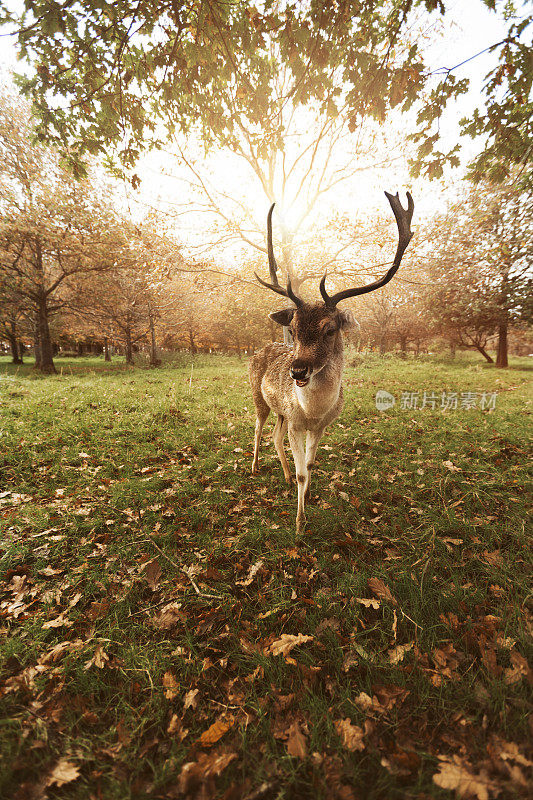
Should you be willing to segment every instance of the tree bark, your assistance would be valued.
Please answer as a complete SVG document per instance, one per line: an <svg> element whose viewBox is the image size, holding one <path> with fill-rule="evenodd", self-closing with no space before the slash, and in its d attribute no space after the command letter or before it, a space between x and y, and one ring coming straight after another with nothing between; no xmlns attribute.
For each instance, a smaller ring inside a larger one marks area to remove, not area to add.
<svg viewBox="0 0 533 800"><path fill-rule="evenodd" d="M500 368L504 368L508 367L508 323L507 319L503 319L499 324L496 366Z"/></svg>
<svg viewBox="0 0 533 800"><path fill-rule="evenodd" d="M449 342L450 354L451 358L455 358L456 356L456 343L454 340L450 340Z"/></svg>
<svg viewBox="0 0 533 800"><path fill-rule="evenodd" d="M189 333L190 349L191 354L196 355L197 353L197 348L194 340L194 336L192 331L190 328L188 332Z"/></svg>
<svg viewBox="0 0 533 800"><path fill-rule="evenodd" d="M155 367L159 366L161 364L161 360L158 358L156 344L155 327L153 315L150 310L149 316L150 336L151 336L150 343L150 366Z"/></svg>
<svg viewBox="0 0 533 800"><path fill-rule="evenodd" d="M19 349L18 342L16 334L16 327L14 322L11 322L11 332L8 333L8 338L11 350L13 364L22 364L22 359L19 353Z"/></svg>
<svg viewBox="0 0 533 800"><path fill-rule="evenodd" d="M47 301L46 296L43 295L39 300L38 311L38 319L39 353L40 359L38 364L40 371L46 374L55 374L56 370L53 360L53 350L49 327Z"/></svg>
<svg viewBox="0 0 533 800"><path fill-rule="evenodd" d="M487 361L489 363L493 364L494 362L493 358L488 354L482 345L476 344L475 345L476 349L482 354Z"/></svg>
<svg viewBox="0 0 533 800"><path fill-rule="evenodd" d="M34 345L35 369L40 369L41 359L40 336L38 320L36 315L34 323Z"/></svg>
<svg viewBox="0 0 533 800"><path fill-rule="evenodd" d="M129 325L125 328L126 348L126 363L130 365L134 364L133 354L131 333L131 329Z"/></svg>
<svg viewBox="0 0 533 800"><path fill-rule="evenodd" d="M109 362L111 361L111 358L109 350L108 342L108 338L104 336L104 361Z"/></svg>

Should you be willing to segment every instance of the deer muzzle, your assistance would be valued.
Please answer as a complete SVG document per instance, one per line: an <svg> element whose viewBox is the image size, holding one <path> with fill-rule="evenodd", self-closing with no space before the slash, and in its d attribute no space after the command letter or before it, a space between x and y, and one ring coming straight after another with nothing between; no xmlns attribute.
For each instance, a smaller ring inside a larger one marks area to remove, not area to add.
<svg viewBox="0 0 533 800"><path fill-rule="evenodd" d="M296 360L294 360L290 368L290 375L295 381L297 386L303 387L309 382L312 372L312 367L306 363Z"/></svg>

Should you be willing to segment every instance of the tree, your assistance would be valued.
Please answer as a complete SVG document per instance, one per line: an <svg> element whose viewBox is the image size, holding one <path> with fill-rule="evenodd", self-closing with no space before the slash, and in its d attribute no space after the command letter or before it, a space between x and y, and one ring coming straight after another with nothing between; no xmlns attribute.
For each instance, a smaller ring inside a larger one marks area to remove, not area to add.
<svg viewBox="0 0 533 800"><path fill-rule="evenodd" d="M0 99L0 268L1 281L18 300L33 323L36 364L43 372L55 372L49 317L66 306L77 293L80 276L113 268L118 227L108 188L95 180L78 181L59 164L56 152L48 148L27 146L31 135L31 118L27 106L17 97L4 92Z"/></svg>
<svg viewBox="0 0 533 800"><path fill-rule="evenodd" d="M514 182L498 185L486 182L471 188L463 201L453 205L446 216L438 221L435 229L428 235L434 243L430 267L435 283L428 296L429 307L442 328L452 333L459 345L477 348L488 361L492 360L485 350L489 337L496 334L498 339L496 366L508 367L508 327L521 323L531 323L533 316L532 290L533 282L531 267L533 252L533 215L532 190L521 191Z"/></svg>
<svg viewBox="0 0 533 800"><path fill-rule="evenodd" d="M498 52L498 64L485 76L484 105L474 109L471 116L460 120L460 136L481 137L482 144L478 153L469 164L468 176L475 184L487 179L495 182L507 181L511 175L524 187L533 186L533 117L531 47L526 34L533 20L533 15L526 12L527 1L517 4L523 6L522 16L515 3L502 0L482 0L489 9L503 13L508 25L508 32L504 39L488 48L491 52ZM438 70L441 77L436 86L429 91L425 102L419 109L417 120L418 130L409 137L418 144L418 153L412 164L413 174L441 178L445 164L459 166L460 141L444 152L437 149L441 142L439 123L446 106L454 99L468 90L469 82L467 78L457 79L453 72L468 62L464 62L453 67Z"/></svg>
<svg viewBox="0 0 533 800"><path fill-rule="evenodd" d="M181 4L169 1L139 4L130 0L108 3L41 0L20 12L15 4L5 4L0 20L14 25L20 51L34 66L34 75L21 79L21 87L32 99L39 121L38 136L62 149L66 157L79 168L82 154L108 153L108 145L119 145L121 162L133 166L141 150L163 143L176 130L199 129L207 142L234 135L242 123L256 137L278 111L271 92L277 82L287 99L296 106L317 102L333 119L346 104L356 125L360 115L383 119L388 107L411 103L423 84L423 68L416 43L409 48L402 47L401 35L412 18L412 0L378 0L363 4L351 0L329 4L314 0L301 4L266 2L260 10L244 0ZM226 103L229 96L246 108L245 119ZM279 148L280 140L270 142L271 149ZM56 99L51 109L50 96Z"/></svg>

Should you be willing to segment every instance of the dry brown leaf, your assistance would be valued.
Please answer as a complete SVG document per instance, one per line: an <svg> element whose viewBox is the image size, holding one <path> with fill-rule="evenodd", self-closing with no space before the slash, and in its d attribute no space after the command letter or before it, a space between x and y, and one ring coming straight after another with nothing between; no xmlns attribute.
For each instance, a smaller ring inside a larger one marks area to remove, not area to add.
<svg viewBox="0 0 533 800"><path fill-rule="evenodd" d="M57 617L44 623L42 626L43 629L49 629L59 627L71 627L74 623L66 617L66 610Z"/></svg>
<svg viewBox="0 0 533 800"><path fill-rule="evenodd" d="M209 754L201 752L196 762L189 762L183 765L178 780L178 788L181 793L192 797L188 790L196 789L198 785L209 781L213 778L221 774L224 769L237 757L237 753L226 753L219 755L214 753Z"/></svg>
<svg viewBox="0 0 533 800"><path fill-rule="evenodd" d="M380 600L373 598L355 598L357 602L365 607L370 607L377 610L380 606Z"/></svg>
<svg viewBox="0 0 533 800"><path fill-rule="evenodd" d="M291 725L288 730L287 751L290 756L305 759L307 751L306 739L300 728L300 725L296 719Z"/></svg>
<svg viewBox="0 0 533 800"><path fill-rule="evenodd" d="M207 730L202 733L198 740L198 745L205 747L211 747L234 725L234 718L230 716L231 717L221 718L217 719Z"/></svg>
<svg viewBox="0 0 533 800"><path fill-rule="evenodd" d="M512 650L510 654L510 658L512 665L511 667L504 670L504 682L509 685L519 682L524 676L530 676L530 670L527 659L515 650Z"/></svg>
<svg viewBox="0 0 533 800"><path fill-rule="evenodd" d="M184 700L184 711L190 708L195 709L198 704L198 699L199 689L192 689L186 693Z"/></svg>
<svg viewBox="0 0 533 800"><path fill-rule="evenodd" d="M489 800L489 791L493 788L493 784L489 779L486 771L483 767L477 775L472 772L472 767L455 754L452 758L445 756L439 756L440 762L439 771L432 776L435 784L444 789L454 790L459 798L477 798L477 800Z"/></svg>
<svg viewBox="0 0 533 800"><path fill-rule="evenodd" d="M350 751L361 751L365 749L365 744L363 740L364 734L363 730L360 727L353 725L350 718L334 721L335 728L345 748Z"/></svg>
<svg viewBox="0 0 533 800"><path fill-rule="evenodd" d="M47 780L46 785L49 786L55 784L60 787L75 780L79 777L79 768L73 763L65 758L61 758L51 772Z"/></svg>
<svg viewBox="0 0 533 800"><path fill-rule="evenodd" d="M93 665L100 669L103 669L109 660L109 656L107 654L104 650L102 645L98 644L95 651L94 656L90 660L85 663L84 668L88 669Z"/></svg>
<svg viewBox="0 0 533 800"><path fill-rule="evenodd" d="M392 664L400 663L403 659L406 653L410 651L414 647L414 642L410 642L405 645L399 645L393 648L388 651L389 662Z"/></svg>
<svg viewBox="0 0 533 800"><path fill-rule="evenodd" d="M386 584L382 580L378 578L369 578L368 583L369 589L378 597L389 601L395 605L397 605L397 601L390 591Z"/></svg>
<svg viewBox="0 0 533 800"><path fill-rule="evenodd" d="M171 718L167 728L167 732L171 735L177 735L181 742L189 734L189 730L183 727L182 721L177 714L173 714Z"/></svg>
<svg viewBox="0 0 533 800"><path fill-rule="evenodd" d="M165 697L170 700L174 699L178 695L179 689L179 684L174 674L170 671L166 671L163 676L162 682L165 689Z"/></svg>
<svg viewBox="0 0 533 800"><path fill-rule="evenodd" d="M255 576L264 564L263 560L259 560L251 566L245 579L241 580L238 580L234 583L245 587L250 585L253 581Z"/></svg>
<svg viewBox="0 0 533 800"><path fill-rule="evenodd" d="M157 588L162 572L158 559L156 558L146 564L143 570L142 575L143 579L147 582L148 586L153 592Z"/></svg>
<svg viewBox="0 0 533 800"><path fill-rule="evenodd" d="M266 650L266 654L271 654L275 656L280 654L285 655L292 651L293 648L309 641L313 640L314 636L300 634L296 635L290 634L281 634L281 637L273 642Z"/></svg>
<svg viewBox="0 0 533 800"><path fill-rule="evenodd" d="M161 630L168 630L175 626L179 620L183 620L184 616L181 610L181 604L170 603L162 609L160 613L151 619L153 626Z"/></svg>

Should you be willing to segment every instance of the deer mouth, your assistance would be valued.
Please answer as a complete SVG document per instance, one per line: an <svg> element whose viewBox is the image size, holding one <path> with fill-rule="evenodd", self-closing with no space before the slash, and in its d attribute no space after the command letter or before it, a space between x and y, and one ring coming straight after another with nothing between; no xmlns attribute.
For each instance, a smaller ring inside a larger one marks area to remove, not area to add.
<svg viewBox="0 0 533 800"><path fill-rule="evenodd" d="M309 382L309 378L305 378L307 379L295 379L295 382L297 386L302 387L306 386Z"/></svg>

